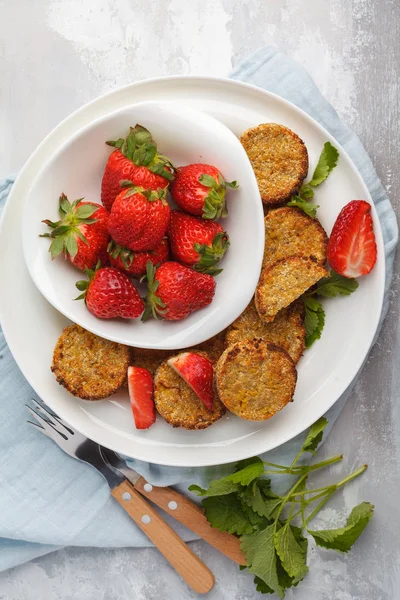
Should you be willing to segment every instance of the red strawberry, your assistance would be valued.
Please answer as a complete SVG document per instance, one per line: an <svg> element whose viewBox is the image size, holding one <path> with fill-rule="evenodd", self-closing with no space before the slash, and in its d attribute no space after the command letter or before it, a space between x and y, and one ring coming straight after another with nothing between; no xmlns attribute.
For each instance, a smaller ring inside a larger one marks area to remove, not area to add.
<svg viewBox="0 0 400 600"><path fill-rule="evenodd" d="M45 233L40 237L48 237L52 238L49 250L53 259L60 254L64 255L73 265L82 270L89 268L94 268L98 261L105 259L109 237L108 232L108 224L109 216L107 212L101 205L91 202L85 202L81 199L76 200L71 204L65 194L61 194L59 201L59 211L61 218L58 222L53 222L47 219L42 221L52 229L51 233Z"/></svg>
<svg viewBox="0 0 400 600"><path fill-rule="evenodd" d="M109 158L103 176L101 192L101 199L106 209L110 212L114 201L120 191L120 181L128 179L138 186L148 189L156 190L160 188L165 188L173 178L173 167L169 159L157 153L157 147L149 131L137 124L134 128L130 127L130 132L126 139L121 138L116 141L108 141L107 144L116 148Z"/></svg>
<svg viewBox="0 0 400 600"><path fill-rule="evenodd" d="M230 182L224 181L223 177L216 167L205 164L191 164L179 168L171 185L171 193L174 200L179 207L193 215L201 216L206 219L217 219L221 217L226 217L228 213L226 206L225 196L227 187L235 188L239 187L236 181Z"/></svg>
<svg viewBox="0 0 400 600"><path fill-rule="evenodd" d="M126 248L121 247L111 240L107 248L109 260L112 266L119 269L132 276L139 278L146 273L146 265L147 261L151 261L154 266L160 265L168 260L169 254L169 248L167 239L165 237L155 249L150 251L134 252Z"/></svg>
<svg viewBox="0 0 400 600"><path fill-rule="evenodd" d="M129 186L118 194L112 207L109 222L109 232L114 241L119 245L133 251L141 251L152 250L159 246L166 232L170 218L170 208L166 200L166 189L155 191L133 186L129 181L123 184Z"/></svg>
<svg viewBox="0 0 400 600"><path fill-rule="evenodd" d="M212 364L208 358L195 353L185 352L169 359L168 363L184 380L192 389L210 412L213 408L213 377L214 373Z"/></svg>
<svg viewBox="0 0 400 600"><path fill-rule="evenodd" d="M229 236L217 222L208 221L175 210L171 212L171 217L168 232L172 253L175 259L189 266L192 266L197 271L214 275L219 274L222 270L215 267L222 258L229 246Z"/></svg>
<svg viewBox="0 0 400 600"><path fill-rule="evenodd" d="M371 213L371 207L369 203L363 200L353 200L342 209L337 218L332 230L327 249L327 258L330 265L336 272L346 277L357 277L368 274L374 267L377 256L377 251Z"/></svg>
<svg viewBox="0 0 400 600"><path fill-rule="evenodd" d="M167 320L179 320L185 318L195 310L203 308L211 303L215 292L216 283L210 275L197 272L176 262L166 262L155 270L151 262L147 262L146 270L148 285L148 293L146 299L146 309L141 320L146 320L152 316L156 318L162 317Z"/></svg>
<svg viewBox="0 0 400 600"><path fill-rule="evenodd" d="M135 423L137 429L147 429L155 422L156 418L155 404L153 398L153 380L150 372L145 368L130 366L128 369L128 387L131 406Z"/></svg>
<svg viewBox="0 0 400 600"><path fill-rule="evenodd" d="M85 299L86 305L89 311L97 317L106 319L118 317L129 319L137 318L141 315L144 309L144 304L138 292L127 275L114 268L108 267L95 269L97 271L85 270L89 280L81 280L76 283L76 287L83 292L77 299Z"/></svg>

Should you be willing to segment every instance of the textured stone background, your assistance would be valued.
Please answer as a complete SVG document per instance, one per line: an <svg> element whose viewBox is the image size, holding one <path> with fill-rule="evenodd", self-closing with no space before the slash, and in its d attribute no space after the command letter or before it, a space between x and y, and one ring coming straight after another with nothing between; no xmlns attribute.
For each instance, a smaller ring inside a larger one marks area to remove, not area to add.
<svg viewBox="0 0 400 600"><path fill-rule="evenodd" d="M197 74L226 75L238 60L266 43L278 45L307 68L328 99L362 139L397 209L400 203L399 136L400 10L397 0L18 0L0 2L0 175L17 171L43 137L62 119L84 103L117 86L142 78L173 74ZM400 488L399 346L399 275L397 269L393 286L390 314L354 394L321 452L325 456L342 450L345 454L343 469L349 470L366 461L371 467L364 477L351 484L321 516L320 525L325 521L339 523L351 506L364 499L376 504L376 516L351 555L342 556L312 548L309 559L311 571L301 587L287 594L288 600L397 600L400 596L400 517L398 502ZM86 550L71 548L48 556L0 575L0 600L115 600L190 599L195 598L154 549ZM212 568L218 580L209 600L251 600L259 596L254 590L252 580L204 543L196 542L193 547Z"/></svg>

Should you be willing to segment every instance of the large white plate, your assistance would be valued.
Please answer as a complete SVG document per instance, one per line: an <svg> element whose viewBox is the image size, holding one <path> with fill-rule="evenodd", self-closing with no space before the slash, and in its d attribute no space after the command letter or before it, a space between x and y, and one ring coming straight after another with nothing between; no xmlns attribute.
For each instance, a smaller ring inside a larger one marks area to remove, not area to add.
<svg viewBox="0 0 400 600"><path fill-rule="evenodd" d="M0 298L0 316L8 344L24 375L44 401L70 424L92 439L119 452L145 461L178 466L202 466L233 461L263 452L278 446L301 432L330 408L348 386L362 365L374 337L382 306L384 286L384 255L381 231L375 210L373 214L379 259L373 272L361 280L359 289L352 296L325 301L326 323L322 338L306 351L298 366L298 383L294 401L268 422L246 422L229 414L206 430L197 432L173 429L160 419L149 431L137 432L132 423L129 404L123 394L108 401L90 403L75 399L57 384L50 370L53 346L67 320L47 303L31 281L24 264L21 241L19 235L23 200L43 164L55 150L80 128L110 112L135 103L153 100L175 100L207 112L220 120L238 135L247 127L270 121L285 124L299 134L309 149L311 174L325 140L330 140L339 148L341 156L338 165L327 182L317 192L320 219L328 234L340 209L350 200L362 198L371 201L365 185L350 159L329 134L301 110L277 96L246 84L224 79L192 77L173 77L140 82L125 87L100 98L78 110L49 134L28 161L13 188L3 216L0 238L0 278L3 283Z"/></svg>

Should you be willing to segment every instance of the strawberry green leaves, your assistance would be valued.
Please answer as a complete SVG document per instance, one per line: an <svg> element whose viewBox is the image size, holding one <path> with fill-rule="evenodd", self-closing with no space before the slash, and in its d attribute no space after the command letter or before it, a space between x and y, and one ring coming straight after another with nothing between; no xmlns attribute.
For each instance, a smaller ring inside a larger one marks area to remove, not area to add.
<svg viewBox="0 0 400 600"><path fill-rule="evenodd" d="M101 206L83 202L84 198L80 198L71 203L65 194L61 194L59 198L59 212L61 219L56 222L45 219L42 222L52 229L50 233L44 233L39 237L48 237L52 239L49 249L52 259L63 253L70 256L72 259L78 254L78 238L88 246L88 240L79 228L83 225L89 225L97 222L97 219L91 218Z"/></svg>
<svg viewBox="0 0 400 600"><path fill-rule="evenodd" d="M325 143L311 180L302 186L297 194L289 201L287 205L301 209L304 213L315 219L317 210L320 207L309 202L314 196L314 188L317 187L326 180L337 164L339 153L335 147L328 141Z"/></svg>
<svg viewBox="0 0 400 600"><path fill-rule="evenodd" d="M216 266L223 257L230 245L229 237L226 232L220 232L215 235L211 245L195 243L194 245L194 249L199 255L199 260L193 267L196 271L209 274L214 276L222 272L222 269Z"/></svg>
<svg viewBox="0 0 400 600"><path fill-rule="evenodd" d="M226 188L231 188L235 189L239 187L237 181L228 182L223 179L220 174L218 182L214 177L204 173L197 178L201 184L210 189L204 200L204 204L202 217L206 219L217 219L227 217L228 213L225 197L226 193Z"/></svg>
<svg viewBox="0 0 400 600"><path fill-rule="evenodd" d="M167 157L158 154L157 150L157 146L150 132L138 123L133 129L132 126L126 139L120 138L115 141L107 141L106 144L119 150L124 156L130 160L137 166L144 166L154 173L161 176L169 181L173 180L175 168Z"/></svg>
<svg viewBox="0 0 400 600"><path fill-rule="evenodd" d="M254 581L258 592L266 594L275 594L280 598L284 598L286 589L299 584L308 572L307 560L308 540L303 536L304 531L314 537L318 546L346 553L362 533L373 514L373 506L365 501L354 508L343 528L317 531L309 529L308 524L335 492L365 471L366 464L338 482L314 489L306 487L311 472L342 460L343 456L339 455L312 465L298 465L299 458L305 453L315 454L328 421L323 417L311 426L300 450L290 466L264 462L258 456L242 461L236 465L235 472L217 481L212 481L207 490L194 485L188 488L205 498L201 501L208 520L213 527L240 536L242 550L245 556L247 570L255 576ZM298 477L287 493L281 496L271 489L271 480L264 477L271 474L276 475L284 474ZM307 514L310 504L314 508Z"/></svg>
<svg viewBox="0 0 400 600"><path fill-rule="evenodd" d="M347 520L345 527L335 529L314 531L309 529L307 530L313 537L317 545L325 548L334 550L345 553L349 551L354 543L365 529L373 514L374 506L367 502L362 502L352 510Z"/></svg>

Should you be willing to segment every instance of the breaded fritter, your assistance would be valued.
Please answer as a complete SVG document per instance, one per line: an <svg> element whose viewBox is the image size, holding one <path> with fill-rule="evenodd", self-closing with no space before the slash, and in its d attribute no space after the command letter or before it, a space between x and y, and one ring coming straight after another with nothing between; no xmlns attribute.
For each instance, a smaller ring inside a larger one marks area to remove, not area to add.
<svg viewBox="0 0 400 600"><path fill-rule="evenodd" d="M223 331L195 347L189 348L185 350L195 352L198 350L207 354L208 358L210 359L213 364L217 362L219 358L225 349L225 336L226 330Z"/></svg>
<svg viewBox="0 0 400 600"><path fill-rule="evenodd" d="M265 229L265 242L263 264L263 268L280 259L296 255L314 258L318 263L323 264L326 262L326 254L328 238L322 226L317 220L310 217L300 210L293 207L284 207L276 209L270 210L264 219Z"/></svg>
<svg viewBox="0 0 400 600"><path fill-rule="evenodd" d="M284 349L289 355L296 364L301 357L305 348L305 330L303 322L303 307L301 303L296 303L287 308L283 309L278 313L273 322L269 323L262 321L257 312L253 298L245 310L231 325L228 329L226 335L226 346L230 345L236 342L240 342L248 339L261 338L265 341L276 345Z"/></svg>
<svg viewBox="0 0 400 600"><path fill-rule="evenodd" d="M265 123L249 129L242 134L240 140L247 154L253 168L258 184L260 193L263 203L275 206L283 203L299 190L308 172L308 153L305 145L301 138L287 127L274 123Z"/></svg>
<svg viewBox="0 0 400 600"><path fill-rule="evenodd" d="M300 256L293 256L278 260L262 270L255 294L255 303L257 311L261 319L267 323L273 321L278 312L291 304L305 292L322 278L329 275L328 270L314 260Z"/></svg>
<svg viewBox="0 0 400 600"><path fill-rule="evenodd" d="M213 401L213 410L209 412L203 403L194 392L176 372L164 361L157 370L154 382L154 397L156 408L160 415L169 423L174 427L181 427L187 429L204 429L210 426L222 416L225 412L225 407L221 402L215 389ZM200 354L206 356L205 352Z"/></svg>
<svg viewBox="0 0 400 600"><path fill-rule="evenodd" d="M224 352L217 364L216 371L216 380L219 397L226 407L241 418L249 420L262 420L269 419L291 401L294 393L297 377L295 365L289 356L283 349L257 338L232 344Z"/></svg>
<svg viewBox="0 0 400 600"><path fill-rule="evenodd" d="M87 331L78 325L71 325L64 329L55 347L51 369L55 375L59 384L66 388L73 395L86 400L98 400L106 398L119 390L126 381L127 371L130 361L130 351L129 347L104 339Z"/></svg>

